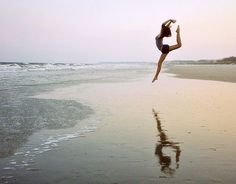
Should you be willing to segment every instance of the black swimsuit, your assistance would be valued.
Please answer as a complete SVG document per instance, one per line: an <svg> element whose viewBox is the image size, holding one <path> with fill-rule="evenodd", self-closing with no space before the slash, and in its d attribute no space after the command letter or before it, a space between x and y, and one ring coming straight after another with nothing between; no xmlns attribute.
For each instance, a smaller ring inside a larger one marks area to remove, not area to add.
<svg viewBox="0 0 236 184"><path fill-rule="evenodd" d="M169 52L169 45L167 44L163 44L163 38L159 38L159 36L158 36L154 39L156 39L156 45L159 50L164 54L168 54Z"/></svg>
<svg viewBox="0 0 236 184"><path fill-rule="evenodd" d="M163 37L160 38L159 36L160 35L156 36L155 41L156 39L156 45L159 50L164 54L168 54L169 52L169 45L167 44L163 44ZM161 25L164 26L166 25Z"/></svg>

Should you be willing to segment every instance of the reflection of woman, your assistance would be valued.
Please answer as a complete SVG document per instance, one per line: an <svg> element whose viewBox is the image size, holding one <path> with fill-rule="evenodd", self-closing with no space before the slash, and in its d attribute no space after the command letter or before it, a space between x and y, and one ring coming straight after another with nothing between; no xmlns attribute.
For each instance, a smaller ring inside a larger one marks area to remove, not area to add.
<svg viewBox="0 0 236 184"><path fill-rule="evenodd" d="M170 45L164 44L163 43L163 38L165 37L169 37L171 36L171 32L170 27L171 23L175 23L176 21L177 20L170 19L166 21L162 24L162 25L160 33L156 37L156 43L157 47L162 53L159 59L158 64L157 70L155 75L152 81L153 82L155 82L158 78L158 76L160 72L162 64L166 57L169 52L179 48L182 46L180 35L180 29L178 25L176 32L177 34L177 44L169 46Z"/></svg>
<svg viewBox="0 0 236 184"><path fill-rule="evenodd" d="M155 155L158 156L160 165L161 165L161 171L165 173L166 174L173 175L175 171L175 169L173 168L171 168L171 157L164 154L163 152L163 148L171 148L173 149L175 153L176 169L179 167L179 159L181 151L179 146L177 146L178 143L170 141L161 126L161 122L158 116L158 114L153 108L153 113L156 121L157 123L157 129L159 133L160 141L158 141L158 142L155 149Z"/></svg>

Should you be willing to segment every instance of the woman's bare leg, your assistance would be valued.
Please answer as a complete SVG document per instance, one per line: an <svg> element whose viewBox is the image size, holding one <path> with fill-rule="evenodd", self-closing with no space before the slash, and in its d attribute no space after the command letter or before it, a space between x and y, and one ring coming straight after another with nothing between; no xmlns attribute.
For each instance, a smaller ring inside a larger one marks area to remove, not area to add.
<svg viewBox="0 0 236 184"><path fill-rule="evenodd" d="M153 82L155 82L158 78L158 76L161 70L162 64L165 59L167 55L168 54L161 54L160 58L159 59L157 68L156 73L152 81Z"/></svg>
<svg viewBox="0 0 236 184"><path fill-rule="evenodd" d="M173 45L169 47L169 51L170 51L180 48L182 45L180 34L180 29L178 25L176 32L177 32L176 38L177 44L175 45Z"/></svg>
<svg viewBox="0 0 236 184"><path fill-rule="evenodd" d="M172 51L181 47L182 45L180 34L180 29L178 25L176 32L177 32L177 34L176 38L177 44L175 45L169 46L169 51ZM158 65L155 76L154 77L152 81L153 82L155 82L158 78L158 76L161 70L162 64L165 59L167 55L168 54L161 54L160 59L159 57Z"/></svg>

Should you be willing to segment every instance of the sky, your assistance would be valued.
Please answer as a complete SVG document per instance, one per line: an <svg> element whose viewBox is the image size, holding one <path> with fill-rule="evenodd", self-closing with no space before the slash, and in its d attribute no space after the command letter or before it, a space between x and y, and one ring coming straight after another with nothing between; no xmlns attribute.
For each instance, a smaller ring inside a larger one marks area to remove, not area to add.
<svg viewBox="0 0 236 184"><path fill-rule="evenodd" d="M172 27L172 38L164 38L164 43L172 45L176 43L176 35L175 30L178 24L180 27L183 46L179 49L170 53L167 58L168 60L211 59L217 59L236 55L236 12L235 10L236 4L235 0L138 0L118 0L114 1L110 0L0 0L0 62L53 62L84 63L107 62L154 62L160 57L160 52L155 45L155 36L159 33L161 25L164 21L171 18L178 20Z"/></svg>

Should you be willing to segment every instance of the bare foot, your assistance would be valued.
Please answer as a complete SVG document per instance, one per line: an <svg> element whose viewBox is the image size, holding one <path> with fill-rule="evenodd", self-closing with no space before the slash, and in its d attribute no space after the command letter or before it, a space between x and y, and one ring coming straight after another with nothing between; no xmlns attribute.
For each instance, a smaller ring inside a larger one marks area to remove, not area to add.
<svg viewBox="0 0 236 184"><path fill-rule="evenodd" d="M178 34L180 32L180 28L178 24L176 31Z"/></svg>
<svg viewBox="0 0 236 184"><path fill-rule="evenodd" d="M153 84L158 78L159 77L155 76L152 81Z"/></svg>

